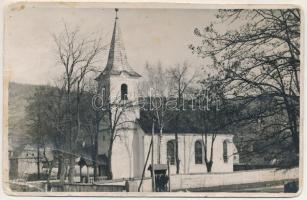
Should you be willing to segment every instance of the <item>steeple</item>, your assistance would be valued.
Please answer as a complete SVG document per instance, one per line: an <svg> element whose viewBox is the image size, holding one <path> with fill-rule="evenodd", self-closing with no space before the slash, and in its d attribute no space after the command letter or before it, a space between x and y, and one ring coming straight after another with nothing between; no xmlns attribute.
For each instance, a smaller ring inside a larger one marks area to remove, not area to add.
<svg viewBox="0 0 307 200"><path fill-rule="evenodd" d="M120 30L118 14L118 10L119 9L115 8L116 14L114 26L111 42L110 47L107 64L104 70L100 76L103 75L107 74L114 75L119 75L124 72L131 76L138 77L142 77L136 72L135 72L129 64L127 58L125 49L121 35L121 30Z"/></svg>

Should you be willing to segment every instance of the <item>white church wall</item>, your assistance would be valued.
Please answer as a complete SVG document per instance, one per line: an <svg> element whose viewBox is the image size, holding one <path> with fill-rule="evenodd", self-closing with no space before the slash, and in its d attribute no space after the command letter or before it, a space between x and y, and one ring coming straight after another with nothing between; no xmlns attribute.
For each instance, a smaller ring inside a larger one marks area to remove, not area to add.
<svg viewBox="0 0 307 200"><path fill-rule="evenodd" d="M151 134L144 134L143 130L139 127L134 129L119 130L120 132L113 145L112 163L113 179L124 178L130 178L141 177L151 141ZM178 135L179 146L180 170L180 174L207 173L205 162L201 164L195 164L195 142L202 139L201 134L193 134L187 133ZM233 172L233 153L237 151L232 141L232 135L222 134L218 134L216 137L213 148L213 161L212 172ZM167 142L175 139L174 134L164 134L161 141L161 164L167 164ZM158 143L159 139L158 135L155 135L154 140L154 163L158 164ZM227 148L228 156L228 161L225 163L223 159L223 143L226 139L228 142ZM145 177L149 177L150 175L148 168L151 163L151 156L150 154L145 171ZM176 165L171 165L170 170L171 174L176 174ZM208 135L208 144L211 144L212 135ZM210 147L209 149L208 155L210 155Z"/></svg>
<svg viewBox="0 0 307 200"><path fill-rule="evenodd" d="M119 130L118 136L114 141L113 145L112 158L112 165L113 179L125 178L129 178L133 177L133 163L134 165L133 156L133 139L134 131L133 129L127 130Z"/></svg>
<svg viewBox="0 0 307 200"><path fill-rule="evenodd" d="M178 139L179 159L181 160L180 165L180 174L197 173L207 173L206 165L205 165L204 159L202 164L195 164L195 142L202 139L201 134L191 134L187 133L185 134L179 134ZM232 142L232 135L226 134L218 134L216 137L213 148L213 161L212 172L233 172L233 154L236 148ZM175 134L163 134L161 142L161 164L167 164L167 142L175 139ZM158 135L155 135L154 140L154 160L155 164L158 163ZM147 133L144 137L144 149L146 153L145 158L147 154L151 139L151 135ZM223 159L223 143L226 139L228 142L227 149L228 157L228 161L225 163ZM171 174L176 174L176 165L170 165ZM146 176L150 176L150 173L147 169L151 162L151 156L146 168ZM210 134L208 137L208 144L211 144L211 140L212 136ZM210 147L209 149L208 156L210 153Z"/></svg>
<svg viewBox="0 0 307 200"><path fill-rule="evenodd" d="M144 158L146 150L144 150L144 133L134 124L133 129L119 130L118 136L115 140L113 146L112 163L113 179L124 178L130 178L141 177L144 165Z"/></svg>
<svg viewBox="0 0 307 200"><path fill-rule="evenodd" d="M142 177L142 174L146 157L147 155L147 151L148 150L144 149L144 133L141 128L137 125L137 128L134 134L134 140L133 144L134 152L133 152L135 156L134 157L134 177L138 177L138 178Z"/></svg>

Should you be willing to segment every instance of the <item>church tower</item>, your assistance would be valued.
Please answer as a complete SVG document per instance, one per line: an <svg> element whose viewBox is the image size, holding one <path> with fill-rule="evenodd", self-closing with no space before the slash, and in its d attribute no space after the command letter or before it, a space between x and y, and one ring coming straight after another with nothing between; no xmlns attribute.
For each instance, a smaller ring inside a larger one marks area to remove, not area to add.
<svg viewBox="0 0 307 200"><path fill-rule="evenodd" d="M112 167L113 178L128 178L134 176L135 162L136 157L134 152L135 152L136 121L140 116L140 112L138 104L138 81L141 76L129 65L122 37L119 23L119 19L117 15L118 9L115 9L116 13L112 37L109 52L107 63L105 68L99 76L95 79L98 84L98 93L103 96L103 102L110 102L112 121L112 125L116 132L116 138L112 144L111 169ZM98 135L98 154L108 156L108 152L110 144L111 132L109 128L110 121L108 116L103 116L105 117L101 120L100 131ZM121 166L117 163L127 163ZM117 122L118 126L113 126L115 122Z"/></svg>
<svg viewBox="0 0 307 200"><path fill-rule="evenodd" d="M116 13L113 32L111 41L107 63L106 67L103 71L96 79L98 83L98 92L103 95L106 99L106 101L115 102L130 102L135 104L133 105L138 105L138 80L141 76L129 65L123 41L122 39L118 16L117 15L118 9L115 9ZM134 106L136 116L134 117L139 118L139 113L138 106ZM136 119L131 119L129 120L133 121Z"/></svg>

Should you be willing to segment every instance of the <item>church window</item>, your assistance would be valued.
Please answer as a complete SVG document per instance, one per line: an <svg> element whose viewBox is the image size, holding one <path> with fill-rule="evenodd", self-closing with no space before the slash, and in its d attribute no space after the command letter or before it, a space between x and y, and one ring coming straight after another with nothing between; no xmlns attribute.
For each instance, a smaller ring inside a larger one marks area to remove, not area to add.
<svg viewBox="0 0 307 200"><path fill-rule="evenodd" d="M175 157L176 149L175 140L171 140L167 142L167 158L169 159L170 165L175 165Z"/></svg>
<svg viewBox="0 0 307 200"><path fill-rule="evenodd" d="M228 161L228 148L227 150L228 146L227 148L228 144L227 146L227 140L224 140L223 143L223 157L224 163L227 163Z"/></svg>
<svg viewBox="0 0 307 200"><path fill-rule="evenodd" d="M121 87L121 100L128 100L128 88L127 84L122 84Z"/></svg>
<svg viewBox="0 0 307 200"><path fill-rule="evenodd" d="M202 164L203 162L203 158L202 160L203 156L203 147L202 142L198 140L198 141L195 142L195 164Z"/></svg>

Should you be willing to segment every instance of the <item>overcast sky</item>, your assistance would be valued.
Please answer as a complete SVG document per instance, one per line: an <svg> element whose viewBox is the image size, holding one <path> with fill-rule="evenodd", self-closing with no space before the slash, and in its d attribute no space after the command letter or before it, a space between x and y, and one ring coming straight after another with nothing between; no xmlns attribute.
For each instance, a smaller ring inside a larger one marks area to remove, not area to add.
<svg viewBox="0 0 307 200"><path fill-rule="evenodd" d="M62 68L55 63L55 45L51 35L60 33L63 29L65 22L71 27L79 26L83 33L100 34L103 38L105 44L110 43L113 27L115 15L114 9L90 8L82 8L46 6L42 7L26 5L24 8L12 9L7 13L5 54L6 67L10 69L10 80L17 82L35 84L46 84L51 82L58 76ZM121 8L118 14L120 21L122 35L127 53L128 61L130 65L139 73L143 75L146 61L153 63L160 61L167 67L186 61L192 65L193 70L198 70L201 66L205 66L207 61L192 54L188 46L190 43L200 42L193 33L194 27L205 27L215 19L216 10L192 9L125 9ZM101 56L101 70L105 67L106 61L105 56ZM107 50L104 54L108 54Z"/></svg>

